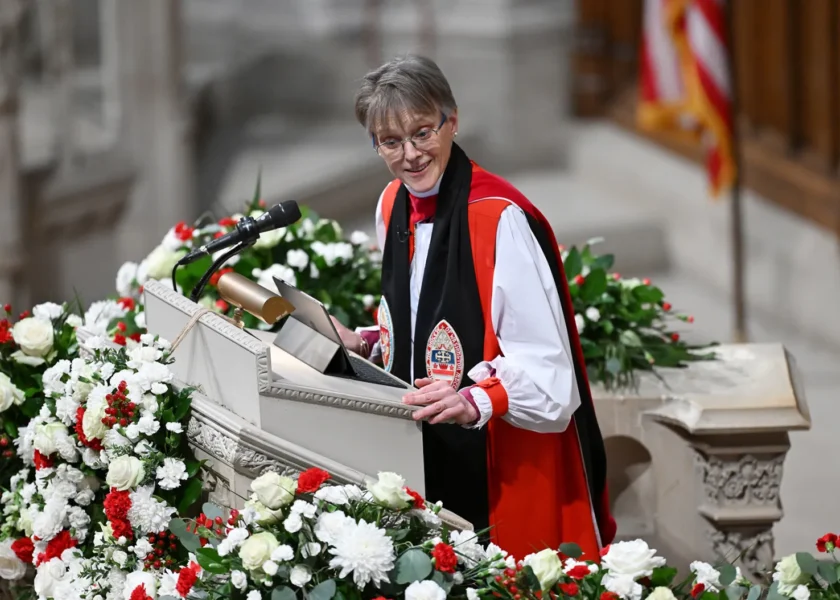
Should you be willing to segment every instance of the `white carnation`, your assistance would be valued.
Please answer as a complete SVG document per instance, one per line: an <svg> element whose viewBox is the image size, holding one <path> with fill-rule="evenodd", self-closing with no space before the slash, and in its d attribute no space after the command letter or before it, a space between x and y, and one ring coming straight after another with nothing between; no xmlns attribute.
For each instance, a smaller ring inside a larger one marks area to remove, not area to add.
<svg viewBox="0 0 840 600"><path fill-rule="evenodd" d="M171 490L180 487L182 481L188 479L187 471L184 462L178 459L167 457L162 465L157 468L156 473L156 477L159 482L162 489Z"/></svg>
<svg viewBox="0 0 840 600"><path fill-rule="evenodd" d="M414 581L405 591L405 600L445 600L446 596L446 592L435 582L431 580L425 580L423 581Z"/></svg>

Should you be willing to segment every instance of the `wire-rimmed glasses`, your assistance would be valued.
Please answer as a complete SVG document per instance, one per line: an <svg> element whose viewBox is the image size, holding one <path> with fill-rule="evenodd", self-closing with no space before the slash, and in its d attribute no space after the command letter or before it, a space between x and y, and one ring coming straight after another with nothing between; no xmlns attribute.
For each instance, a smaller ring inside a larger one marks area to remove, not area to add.
<svg viewBox="0 0 840 600"><path fill-rule="evenodd" d="M434 143L436 135L445 123L448 117L443 113L441 122L436 128L424 127L413 134L402 139L389 138L377 145L374 137L373 140L373 145L376 152L381 156L391 158L401 155L404 151L405 143L409 142L418 150L425 150L431 148Z"/></svg>

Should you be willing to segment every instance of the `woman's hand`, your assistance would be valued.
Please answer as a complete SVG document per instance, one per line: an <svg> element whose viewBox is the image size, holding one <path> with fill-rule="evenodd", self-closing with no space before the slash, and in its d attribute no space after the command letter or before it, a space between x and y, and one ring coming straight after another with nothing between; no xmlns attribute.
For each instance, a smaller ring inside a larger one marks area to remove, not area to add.
<svg viewBox="0 0 840 600"><path fill-rule="evenodd" d="M361 335L351 330L345 326L332 315L331 318L341 340L347 349L359 355L362 345L362 339Z"/></svg>
<svg viewBox="0 0 840 600"><path fill-rule="evenodd" d="M476 421L479 417L475 408L465 397L453 389L448 382L425 378L415 380L415 386L421 389L409 393L403 397L403 403L411 405L426 406L414 412L413 417L416 420L428 419L431 424L436 424L451 421L461 425L467 425Z"/></svg>

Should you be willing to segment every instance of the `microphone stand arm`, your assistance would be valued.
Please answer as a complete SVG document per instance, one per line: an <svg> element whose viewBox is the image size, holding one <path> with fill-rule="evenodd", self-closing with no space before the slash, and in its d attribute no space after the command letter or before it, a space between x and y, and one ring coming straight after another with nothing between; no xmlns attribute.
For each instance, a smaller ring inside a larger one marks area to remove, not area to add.
<svg viewBox="0 0 840 600"><path fill-rule="evenodd" d="M204 274L190 294L190 298L193 302L197 302L203 291L210 279L219 269L224 263L232 257L255 243L256 239L240 243L224 254L212 264L212 265Z"/></svg>

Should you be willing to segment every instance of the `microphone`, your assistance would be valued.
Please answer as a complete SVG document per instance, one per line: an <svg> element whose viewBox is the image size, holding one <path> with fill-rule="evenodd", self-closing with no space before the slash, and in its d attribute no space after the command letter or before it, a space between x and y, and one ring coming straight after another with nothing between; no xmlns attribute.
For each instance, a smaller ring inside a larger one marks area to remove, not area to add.
<svg viewBox="0 0 840 600"><path fill-rule="evenodd" d="M177 264L182 265L189 264L205 256L211 255L226 248L242 243L250 244L255 242L263 232L269 231L290 225L298 221L302 217L297 201L290 200L274 206L265 213L256 219L252 217L244 217L236 224L236 229L195 249L180 260Z"/></svg>
<svg viewBox="0 0 840 600"><path fill-rule="evenodd" d="M412 234L410 230L404 231L398 228L396 234L399 242L404 243L408 241Z"/></svg>

